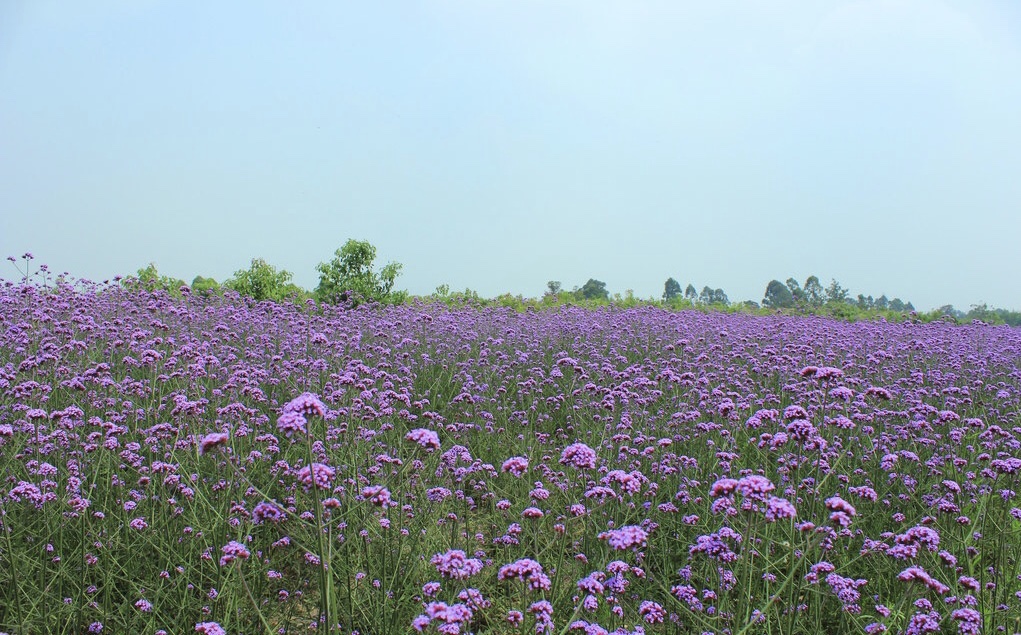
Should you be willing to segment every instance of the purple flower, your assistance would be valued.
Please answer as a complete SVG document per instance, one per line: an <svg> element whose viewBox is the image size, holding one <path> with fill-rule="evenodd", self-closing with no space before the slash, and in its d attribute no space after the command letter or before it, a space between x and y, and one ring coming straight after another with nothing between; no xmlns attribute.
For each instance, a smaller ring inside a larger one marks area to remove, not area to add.
<svg viewBox="0 0 1021 635"><path fill-rule="evenodd" d="M646 600L641 603L639 609L639 615L649 624L663 623L666 616L666 612L661 605L655 602Z"/></svg>
<svg viewBox="0 0 1021 635"><path fill-rule="evenodd" d="M501 471L506 473L508 472L516 477L520 477L528 470L529 463L527 458L518 456L508 459L502 464Z"/></svg>
<svg viewBox="0 0 1021 635"><path fill-rule="evenodd" d="M263 501L256 505L252 512L252 516L254 524L260 524L264 522L279 523L285 519L285 514L278 506L271 502Z"/></svg>
<svg viewBox="0 0 1021 635"><path fill-rule="evenodd" d="M232 540L220 549L224 554L220 560L220 567L225 566L238 559L245 560L251 556L250 551L241 543Z"/></svg>
<svg viewBox="0 0 1021 635"><path fill-rule="evenodd" d="M595 469L597 456L594 450L585 444L579 442L570 445L565 448L562 453L559 461L561 464L574 466L579 469Z"/></svg>
<svg viewBox="0 0 1021 635"><path fill-rule="evenodd" d="M227 635L227 631L215 622L202 622L195 625L195 631L204 635Z"/></svg>
<svg viewBox="0 0 1021 635"><path fill-rule="evenodd" d="M300 412L285 411L278 417L277 424L280 431L284 432L287 437L291 437L293 433L306 434L306 428L307 420Z"/></svg>
<svg viewBox="0 0 1021 635"><path fill-rule="evenodd" d="M600 539L606 540L611 547L617 550L626 550L631 548L644 547L648 534L644 529L638 526L624 526L618 529L609 530L598 535Z"/></svg>
<svg viewBox="0 0 1021 635"><path fill-rule="evenodd" d="M306 391L283 406L283 413L296 413L306 418L314 416L324 417L326 413L326 407L317 396Z"/></svg>
<svg viewBox="0 0 1021 635"><path fill-rule="evenodd" d="M774 522L780 519L791 519L796 517L797 511L793 504L785 499L776 497L770 497L767 501L765 512L765 517L768 522Z"/></svg>
<svg viewBox="0 0 1021 635"><path fill-rule="evenodd" d="M211 433L204 436L199 443L199 454L206 454L217 447L226 445L229 439L228 433Z"/></svg>
<svg viewBox="0 0 1021 635"><path fill-rule="evenodd" d="M381 507L385 509L393 505L390 493L388 489L382 486L367 486L362 489L361 494L363 497L374 505Z"/></svg>
<svg viewBox="0 0 1021 635"><path fill-rule="evenodd" d="M335 475L335 469L327 465L320 463L314 463L310 466L306 466L300 469L297 474L298 480L308 489L314 486L321 489L329 488L332 481Z"/></svg>
<svg viewBox="0 0 1021 635"><path fill-rule="evenodd" d="M441 446L438 434L434 431L423 428L419 428L410 431L405 436L406 440L416 443L430 452L436 450L440 449Z"/></svg>
<svg viewBox="0 0 1021 635"><path fill-rule="evenodd" d="M548 576L544 572L542 566L537 562L531 559L525 558L504 566L499 569L498 574L498 580L520 579L530 588L534 590L549 590L551 586L551 582Z"/></svg>
<svg viewBox="0 0 1021 635"><path fill-rule="evenodd" d="M433 555L431 562L437 569L441 576L453 579L461 580L465 580L475 575L481 571L483 567L482 561L476 558L468 558L464 551L460 550L450 550L445 553Z"/></svg>

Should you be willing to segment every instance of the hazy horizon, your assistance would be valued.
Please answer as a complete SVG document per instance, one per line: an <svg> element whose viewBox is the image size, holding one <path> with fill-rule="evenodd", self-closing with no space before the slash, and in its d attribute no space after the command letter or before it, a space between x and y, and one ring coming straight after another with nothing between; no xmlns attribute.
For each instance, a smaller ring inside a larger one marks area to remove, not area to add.
<svg viewBox="0 0 1021 635"><path fill-rule="evenodd" d="M258 256L293 273L299 286L315 288L316 266L352 237L377 246L379 265L395 260L405 266L396 286L424 296L441 284L489 297L504 293L540 296L551 279L569 289L595 277L614 292L660 297L666 279L723 289L732 301L761 299L770 279L835 279L852 293L910 300L920 310L981 304L1018 310L1021 224L1021 3L1004 0L878 0L685 3L667 2L438 2L367 5L102 1L88 4L15 0L0 7L0 258L30 252L54 271L99 281L156 263L161 273L190 281L196 274L223 280ZM0 277L14 280L18 273L6 262Z"/></svg>

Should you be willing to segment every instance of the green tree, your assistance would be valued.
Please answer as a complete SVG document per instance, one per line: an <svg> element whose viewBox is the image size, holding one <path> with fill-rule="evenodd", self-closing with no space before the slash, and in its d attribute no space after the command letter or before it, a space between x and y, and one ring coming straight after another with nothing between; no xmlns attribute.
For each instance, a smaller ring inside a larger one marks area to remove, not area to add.
<svg viewBox="0 0 1021 635"><path fill-rule="evenodd" d="M686 299L693 303L697 301L698 297L698 293L696 289L693 284L689 283L686 288L684 294Z"/></svg>
<svg viewBox="0 0 1021 635"><path fill-rule="evenodd" d="M786 284L796 304L807 301L806 294L799 284L797 280L792 277L787 279Z"/></svg>
<svg viewBox="0 0 1021 635"><path fill-rule="evenodd" d="M825 291L816 275L811 275L805 280L804 289L805 297L809 304L815 307L819 307L823 305L825 301Z"/></svg>
<svg viewBox="0 0 1021 635"><path fill-rule="evenodd" d="M671 277L666 280L663 296L663 300L669 302L672 300L681 296L682 292L680 285L674 278Z"/></svg>
<svg viewBox="0 0 1021 635"><path fill-rule="evenodd" d="M332 260L328 262L318 263L317 270L321 275L314 297L323 302L334 304L351 301L356 304L365 301L400 303L406 298L406 293L393 291L394 283L404 267L399 263L388 263L378 273L374 271L373 266L376 256L376 248L368 242L351 239L336 251Z"/></svg>
<svg viewBox="0 0 1021 635"><path fill-rule="evenodd" d="M773 308L788 308L793 307L795 303L794 298L789 288L779 281L774 279L769 282L766 289L762 303L763 306Z"/></svg>
<svg viewBox="0 0 1021 635"><path fill-rule="evenodd" d="M281 301L291 296L301 294L303 290L292 282L293 274L285 270L278 270L261 258L256 258L251 261L249 268L236 271L233 276L224 282L223 286L258 301L266 300Z"/></svg>
<svg viewBox="0 0 1021 635"><path fill-rule="evenodd" d="M214 294L221 288L219 284L214 278L206 278L200 275L194 278L190 286L193 292L206 296Z"/></svg>
<svg viewBox="0 0 1021 635"><path fill-rule="evenodd" d="M175 296L180 296L180 288L186 286L186 283L182 280L160 274L155 263L150 263L145 267L138 270L135 279L127 279L126 282L129 286L133 283L148 291L163 290Z"/></svg>
<svg viewBox="0 0 1021 635"><path fill-rule="evenodd" d="M578 292L582 298L592 300L609 300L609 295L604 282L594 279L589 279L581 288Z"/></svg>
<svg viewBox="0 0 1021 635"><path fill-rule="evenodd" d="M552 280L547 282L547 288L546 295L551 296L557 296L560 294L562 287L560 281Z"/></svg>
<svg viewBox="0 0 1021 635"><path fill-rule="evenodd" d="M832 304L847 303L849 296L849 291L841 286L835 279L832 279L830 285L826 288L825 292L827 304Z"/></svg>

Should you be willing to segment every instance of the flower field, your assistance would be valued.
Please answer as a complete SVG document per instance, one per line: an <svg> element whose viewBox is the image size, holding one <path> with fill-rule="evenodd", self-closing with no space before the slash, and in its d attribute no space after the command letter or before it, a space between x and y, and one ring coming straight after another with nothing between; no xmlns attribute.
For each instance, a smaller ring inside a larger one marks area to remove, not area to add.
<svg viewBox="0 0 1021 635"><path fill-rule="evenodd" d="M1021 633L1021 331L1013 328L671 312L653 308L555 309L531 312L425 305L347 310L185 294L183 298L111 287L86 291L8 284L0 293L0 630L6 633L472 633Z"/></svg>

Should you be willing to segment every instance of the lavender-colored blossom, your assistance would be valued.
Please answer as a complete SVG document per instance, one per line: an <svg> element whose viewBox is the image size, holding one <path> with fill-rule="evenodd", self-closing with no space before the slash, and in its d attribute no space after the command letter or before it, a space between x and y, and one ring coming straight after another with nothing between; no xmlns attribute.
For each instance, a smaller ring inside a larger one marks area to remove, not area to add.
<svg viewBox="0 0 1021 635"><path fill-rule="evenodd" d="M560 463L573 466L579 469L594 469L596 466L596 460L597 456L594 450L585 444L579 442L567 446L563 451L560 458Z"/></svg>
<svg viewBox="0 0 1021 635"><path fill-rule="evenodd" d="M452 579L465 580L479 573L483 567L482 561L477 558L470 558L461 550L450 550L441 554L437 554L432 557L431 562L437 569L441 576Z"/></svg>
<svg viewBox="0 0 1021 635"><path fill-rule="evenodd" d="M416 443L429 452L440 449L441 446L439 436L435 431L423 428L420 428L409 431L405 436L406 440Z"/></svg>
<svg viewBox="0 0 1021 635"><path fill-rule="evenodd" d="M648 534L644 529L638 526L624 526L620 528L606 531L599 534L599 538L605 540L613 549L620 550L624 550L641 547L645 546Z"/></svg>

